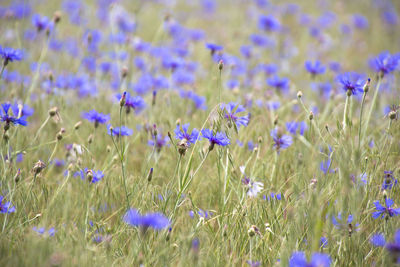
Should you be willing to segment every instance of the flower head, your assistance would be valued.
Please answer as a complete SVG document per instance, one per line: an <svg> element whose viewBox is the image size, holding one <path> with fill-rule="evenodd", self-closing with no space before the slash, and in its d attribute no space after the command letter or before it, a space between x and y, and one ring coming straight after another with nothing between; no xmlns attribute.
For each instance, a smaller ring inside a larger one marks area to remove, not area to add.
<svg viewBox="0 0 400 267"><path fill-rule="evenodd" d="M150 227L156 230L160 230L165 228L169 226L170 222L168 218L166 218L163 214L159 213L148 213L144 215L142 215L135 209L131 209L126 212L126 213L123 218L123 221L128 224L132 226L136 226L145 228L146 229Z"/></svg>
<svg viewBox="0 0 400 267"><path fill-rule="evenodd" d="M16 208L13 206L12 206L11 202L7 202L4 197L0 195L0 213L12 213L16 211Z"/></svg>
<svg viewBox="0 0 400 267"><path fill-rule="evenodd" d="M236 124L238 129L242 126L246 127L248 125L250 117L250 114L249 114L242 116L241 116L237 114L245 111L245 110L243 106L233 102L228 103L230 104L222 104L222 107L221 107L224 111L224 116L228 121L228 123L232 122Z"/></svg>
<svg viewBox="0 0 400 267"><path fill-rule="evenodd" d="M371 68L382 76L390 73L394 71L399 64L399 59L388 52L387 51L381 53L376 57L369 60L369 64Z"/></svg>
<svg viewBox="0 0 400 267"><path fill-rule="evenodd" d="M23 54L22 56L22 51L18 49L15 49L7 47L2 48L0 45L0 54L3 60L3 64L6 65L10 62L13 62L14 60L18 61L22 60Z"/></svg>
<svg viewBox="0 0 400 267"><path fill-rule="evenodd" d="M155 146L158 152L161 151L162 147L163 147L167 144L169 140L168 136L164 136L160 134L158 134L153 140L149 140L148 143L148 145L153 146Z"/></svg>
<svg viewBox="0 0 400 267"><path fill-rule="evenodd" d="M284 135L276 128L272 130L270 134L273 139L274 143L273 147L279 152L281 149L285 149L289 147L293 142L293 140L291 136L289 135Z"/></svg>
<svg viewBox="0 0 400 267"><path fill-rule="evenodd" d="M374 234L370 239L370 241L374 246L381 247L385 246L386 243L385 238L383 234Z"/></svg>
<svg viewBox="0 0 400 267"><path fill-rule="evenodd" d="M99 170L99 171L92 170L87 168L83 169L85 170L82 170L75 172L73 176L76 177L76 176L80 176L82 180L88 180L89 182L94 184L100 181L104 176L103 172Z"/></svg>
<svg viewBox="0 0 400 267"><path fill-rule="evenodd" d="M96 128L99 124L103 124L109 121L110 119L110 115L108 114L104 114L100 113L95 110L90 110L92 111L82 113L82 117L90 121L90 122L94 122Z"/></svg>
<svg viewBox="0 0 400 267"><path fill-rule="evenodd" d="M289 79L284 77L285 78L279 78L279 77L275 75L267 79L267 85L268 85L275 88L276 89L281 91L285 91L289 90Z"/></svg>
<svg viewBox="0 0 400 267"><path fill-rule="evenodd" d="M114 136L129 136L133 134L133 130L125 126L117 127L113 128L110 124L108 125L107 126L108 134Z"/></svg>
<svg viewBox="0 0 400 267"><path fill-rule="evenodd" d="M146 104L142 97L138 96L133 96L126 92L124 101L125 101L124 105L126 108L126 113L129 113L132 108L134 110L136 114L140 113L146 106ZM117 97L117 99L121 99L123 97L119 94L115 97Z"/></svg>
<svg viewBox="0 0 400 267"><path fill-rule="evenodd" d="M322 63L318 60L313 63L310 61L306 61L305 63L305 67L306 69L311 75L316 76L316 75L325 73L326 69L326 67L322 65Z"/></svg>
<svg viewBox="0 0 400 267"><path fill-rule="evenodd" d="M392 199L386 198L385 201L385 206L382 206L379 201L375 201L374 203L376 211L372 213L372 217L375 219L380 218L384 218L386 214L387 215L386 218L387 219L390 217L396 216L400 215L400 208L394 209L396 208L390 208L394 205L394 201Z"/></svg>
<svg viewBox="0 0 400 267"><path fill-rule="evenodd" d="M365 82L361 75L357 73L351 72L347 72L342 74L338 75L337 79L342 86L343 90L346 92L350 91L352 95L355 95L360 92L362 93Z"/></svg>
<svg viewBox="0 0 400 267"><path fill-rule="evenodd" d="M5 128L7 131L10 125L9 124L26 126L27 124L26 118L22 116L23 117L19 117L18 118L19 114L12 114L14 115L9 114L10 108L13 106L9 103L4 103L0 106L2 106L2 109L0 109L0 119L1 121L6 123ZM13 112L14 113L15 109Z"/></svg>
<svg viewBox="0 0 400 267"><path fill-rule="evenodd" d="M194 144L197 140L199 136L199 132L195 127L190 134L188 131L188 129L190 124L188 122L187 124L181 125L177 125L175 131L175 138L182 141L185 141L188 146L190 146L190 144Z"/></svg>
<svg viewBox="0 0 400 267"><path fill-rule="evenodd" d="M272 16L271 15L267 16L265 15L261 15L258 20L258 27L259 29L272 32L280 30L281 26L278 20Z"/></svg>
<svg viewBox="0 0 400 267"><path fill-rule="evenodd" d="M223 50L223 46L212 43L206 43L206 48L210 50L212 55L216 52L219 51Z"/></svg>
<svg viewBox="0 0 400 267"><path fill-rule="evenodd" d="M322 253L314 253L313 252L310 263L309 261L308 263L306 258L305 253L300 251L301 252L294 252L291 257L289 261L289 266L292 267L329 267L331 263L331 261L329 255Z"/></svg>
<svg viewBox="0 0 400 267"><path fill-rule="evenodd" d="M202 137L208 139L210 143L210 145L209 149L212 150L215 144L222 146L226 146L230 144L230 140L228 138L225 133L221 132L217 132L214 134L213 130L209 129L204 129L200 132L202 133Z"/></svg>
<svg viewBox="0 0 400 267"><path fill-rule="evenodd" d="M261 192L263 189L263 183L254 181L254 180L247 176L246 175L244 171L246 167L242 166L239 168L244 176L242 179L242 184L246 187L247 191L247 196L252 197L256 197L260 191Z"/></svg>
<svg viewBox="0 0 400 267"><path fill-rule="evenodd" d="M386 190L389 189L389 190L393 188L393 186L397 185L398 181L397 180L393 175L393 171L384 171L384 178L382 186L382 190Z"/></svg>

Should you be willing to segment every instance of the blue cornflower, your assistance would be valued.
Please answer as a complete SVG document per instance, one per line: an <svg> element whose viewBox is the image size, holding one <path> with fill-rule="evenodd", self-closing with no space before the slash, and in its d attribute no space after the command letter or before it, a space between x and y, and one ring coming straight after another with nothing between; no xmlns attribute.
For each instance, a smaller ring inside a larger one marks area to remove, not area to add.
<svg viewBox="0 0 400 267"><path fill-rule="evenodd" d="M23 117L25 118L33 115L34 111L34 109L25 104L24 105L16 103L12 105L11 108L14 114L18 117Z"/></svg>
<svg viewBox="0 0 400 267"><path fill-rule="evenodd" d="M94 122L96 128L97 128L99 124L103 124L109 121L110 119L110 115L108 114L104 114L100 113L95 110L90 110L92 111L82 113L82 117L90 121L90 122Z"/></svg>
<svg viewBox="0 0 400 267"><path fill-rule="evenodd" d="M190 144L194 144L198 138L199 136L199 132L195 127L192 131L192 133L189 133L188 130L190 124L188 123L181 126L179 125L178 124L175 130L175 138L177 139L185 142L187 146L190 146Z"/></svg>
<svg viewBox="0 0 400 267"><path fill-rule="evenodd" d="M43 227L40 228L34 227L31 229L36 232L40 235L45 235L46 233L46 229ZM47 235L50 237L54 236L56 232L56 231L53 227L49 229L48 228Z"/></svg>
<svg viewBox="0 0 400 267"><path fill-rule="evenodd" d="M250 117L250 114L249 114L242 116L238 116L237 114L245 111L245 109L243 106L233 102L228 103L230 104L222 104L221 108L224 110L224 116L228 121L229 125L231 122L235 123L238 129L242 126L246 127L248 125Z"/></svg>
<svg viewBox="0 0 400 267"><path fill-rule="evenodd" d="M271 130L270 134L273 139L274 143L273 146L278 152L282 149L285 149L289 147L293 142L293 141L292 137L288 135L284 135L276 128L272 130Z"/></svg>
<svg viewBox="0 0 400 267"><path fill-rule="evenodd" d="M0 54L3 60L3 66L6 66L9 62L13 62L14 60L18 61L22 60L23 56L22 51L18 49L15 49L7 47L2 48L0 45Z"/></svg>
<svg viewBox="0 0 400 267"><path fill-rule="evenodd" d="M209 150L210 151L213 149L215 144L222 146L225 146L230 144L230 140L228 138L225 133L221 132L216 132L214 135L213 130L209 129L204 129L200 132L202 133L202 137L208 139L210 143Z"/></svg>
<svg viewBox="0 0 400 267"><path fill-rule="evenodd" d="M271 15L265 16L267 15L260 15L258 21L258 28L261 30L270 31L272 32L280 30L281 26L278 20L272 16Z"/></svg>
<svg viewBox="0 0 400 267"><path fill-rule="evenodd" d="M386 51L381 53L375 58L370 59L369 64L372 69L378 73L383 77L383 76L392 72L395 70L399 63L399 59L396 57L391 55L389 52Z"/></svg>
<svg viewBox="0 0 400 267"><path fill-rule="evenodd" d="M363 29L367 29L369 27L369 23L367 18L364 16L360 14L354 14L352 18L353 19L353 23L355 27L362 30Z"/></svg>
<svg viewBox="0 0 400 267"><path fill-rule="evenodd" d="M125 100L126 113L129 113L132 108L134 110L136 114L140 113L146 106L146 104L142 97L138 96L131 96L130 93L126 93ZM118 100L121 99L121 95L120 94L116 94L118 95L116 96Z"/></svg>
<svg viewBox="0 0 400 267"><path fill-rule="evenodd" d="M168 143L169 139L169 137L168 136L164 136L160 134L158 134L154 139L150 140L148 140L148 145L152 146L156 146L155 147L158 152L160 152L162 148L163 147Z"/></svg>
<svg viewBox="0 0 400 267"><path fill-rule="evenodd" d="M43 30L47 29L51 30L53 26L53 22L46 17L47 16L42 16L38 14L36 14L32 16L32 23L33 25L37 30L39 32Z"/></svg>
<svg viewBox="0 0 400 267"><path fill-rule="evenodd" d="M206 48L210 50L212 55L216 52L219 51L223 50L223 46L212 43L206 43Z"/></svg>
<svg viewBox="0 0 400 267"><path fill-rule="evenodd" d="M389 190L393 188L393 186L397 185L398 181L397 180L393 175L393 171L384 171L384 178L382 186L382 190L386 190L389 189Z"/></svg>
<svg viewBox="0 0 400 267"><path fill-rule="evenodd" d="M144 215L142 215L135 209L129 209L124 216L123 219L124 222L132 226L137 226L146 229L150 227L154 228L156 230L160 230L169 226L171 224L170 223L169 219L162 214L160 213L148 213Z"/></svg>
<svg viewBox="0 0 400 267"><path fill-rule="evenodd" d="M374 204L377 211L373 212L372 215L373 218L376 219L380 217L383 218L387 215L386 218L387 219L390 217L396 216L400 215L400 208L394 209L396 208L390 208L394 205L394 201L392 199L386 198L385 201L385 206L382 206L379 201L375 201Z"/></svg>
<svg viewBox="0 0 400 267"><path fill-rule="evenodd" d="M294 252L291 257L289 261L289 266L292 267L329 267L331 263L331 261L329 255L322 253L314 253L313 252L310 263L309 261L308 263L306 258L305 253L300 251L301 252Z"/></svg>
<svg viewBox="0 0 400 267"><path fill-rule="evenodd" d="M112 128L112 127L109 123L107 126L108 134L114 136L131 136L133 134L133 130L125 126L118 127Z"/></svg>
<svg viewBox="0 0 400 267"><path fill-rule="evenodd" d="M374 234L370 239L371 244L378 247L384 247L386 243L386 241L384 235L380 233L376 234Z"/></svg>
<svg viewBox="0 0 400 267"><path fill-rule="evenodd" d="M307 129L307 125L304 121L300 122L297 122L293 121L291 122L287 122L286 124L286 128L288 132L294 135L296 135L298 130L300 135L304 135L305 130Z"/></svg>
<svg viewBox="0 0 400 267"><path fill-rule="evenodd" d="M247 260L246 263L251 267L257 267L261 266L261 262L259 261Z"/></svg>
<svg viewBox="0 0 400 267"><path fill-rule="evenodd" d="M6 123L4 127L4 129L6 132L9 128L10 124L26 126L27 124L26 118L22 116L23 117L18 117L19 114L13 114L13 116L12 117L9 113L9 111L12 105L9 103L4 103L0 106L2 106L2 109L0 109L0 117L1 121Z"/></svg>
<svg viewBox="0 0 400 267"><path fill-rule="evenodd" d="M96 171L86 168L83 170L82 170L75 172L74 177L79 176L80 176L82 180L88 179L87 180L90 182L94 184L100 181L104 176L103 172L101 171Z"/></svg>
<svg viewBox="0 0 400 267"><path fill-rule="evenodd" d="M399 263L400 261L400 257L399 259L400 253L400 229L398 229L395 233L394 238L394 242L388 243L386 245L386 249L391 253L397 258L397 263Z"/></svg>
<svg viewBox="0 0 400 267"><path fill-rule="evenodd" d="M361 75L357 73L351 72L346 72L346 73L338 75L337 79L342 86L343 90L346 92L351 92L352 95L356 95L359 92L363 92L363 89L365 82Z"/></svg>
<svg viewBox="0 0 400 267"><path fill-rule="evenodd" d="M328 239L326 237L322 236L320 239L320 247L322 248L326 248L328 245Z"/></svg>
<svg viewBox="0 0 400 267"><path fill-rule="evenodd" d="M350 231L352 231L352 226L349 229L349 225L353 225L352 224L353 222L353 215L351 214L348 215L347 220L342 219L341 212L339 212L336 218L333 214L332 217L332 224L333 224L335 228L342 229L347 229ZM359 223L355 223L354 225L356 229L354 230L358 231L360 230L359 227ZM350 232L349 232L350 234L352 233Z"/></svg>
<svg viewBox="0 0 400 267"><path fill-rule="evenodd" d="M268 85L275 88L280 91L285 91L289 90L289 79L284 77L285 78L279 78L279 77L275 75L267 79L267 85Z"/></svg>
<svg viewBox="0 0 400 267"><path fill-rule="evenodd" d="M0 195L0 213L12 213L16 211L16 208L13 206L12 206L11 202L6 202L4 197Z"/></svg>
<svg viewBox="0 0 400 267"><path fill-rule="evenodd" d="M313 63L310 61L306 61L305 63L305 67L308 72L313 76L317 76L316 75L325 73L326 69L326 67L322 65L322 63L318 60Z"/></svg>

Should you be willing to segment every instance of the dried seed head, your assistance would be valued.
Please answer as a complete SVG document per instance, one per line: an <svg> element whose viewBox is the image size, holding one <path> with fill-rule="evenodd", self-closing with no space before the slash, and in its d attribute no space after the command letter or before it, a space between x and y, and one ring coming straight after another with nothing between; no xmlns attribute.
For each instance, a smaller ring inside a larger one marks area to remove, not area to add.
<svg viewBox="0 0 400 267"><path fill-rule="evenodd" d="M314 116L313 112L311 111L310 110L309 119L309 120L313 120Z"/></svg>
<svg viewBox="0 0 400 267"><path fill-rule="evenodd" d="M36 175L40 173L46 166L46 164L40 160L34 165L34 166L32 170L32 172Z"/></svg>
<svg viewBox="0 0 400 267"><path fill-rule="evenodd" d="M83 122L79 121L74 125L74 129L77 130L79 129L82 123Z"/></svg>
<svg viewBox="0 0 400 267"><path fill-rule="evenodd" d="M303 93L301 92L303 91L298 91L297 96L298 98L302 98Z"/></svg>
<svg viewBox="0 0 400 267"><path fill-rule="evenodd" d="M62 15L60 11L56 11L53 16L53 20L55 24L59 23L61 19Z"/></svg>

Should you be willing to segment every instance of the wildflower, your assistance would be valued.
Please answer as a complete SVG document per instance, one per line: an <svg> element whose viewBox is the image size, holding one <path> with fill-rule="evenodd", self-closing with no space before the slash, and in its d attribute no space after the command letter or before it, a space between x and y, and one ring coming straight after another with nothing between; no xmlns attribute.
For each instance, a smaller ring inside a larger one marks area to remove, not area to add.
<svg viewBox="0 0 400 267"><path fill-rule="evenodd" d="M34 227L31 229L36 232L40 235L45 235L47 231L47 236L51 237L55 235L56 231L53 227L49 229L48 230L48 231L43 227L40 228Z"/></svg>
<svg viewBox="0 0 400 267"><path fill-rule="evenodd" d="M271 86L280 91L285 91L289 90L289 79L287 78L279 78L279 77L275 75L267 79L267 85Z"/></svg>
<svg viewBox="0 0 400 267"><path fill-rule="evenodd" d="M206 48L210 50L211 51L211 55L214 55L215 53L215 52L223 50L223 46L211 43L206 43Z"/></svg>
<svg viewBox="0 0 400 267"><path fill-rule="evenodd" d="M133 134L133 130L125 126L118 127L114 128L109 124L110 125L107 125L108 134L112 136L131 136Z"/></svg>
<svg viewBox="0 0 400 267"><path fill-rule="evenodd" d="M18 125L26 126L27 124L26 118L24 117L18 117L19 113L11 115L9 114L10 108L13 106L9 103L4 103L0 106L2 106L2 109L0 109L0 118L2 122L5 122L4 130L7 131L11 125L9 124Z"/></svg>
<svg viewBox="0 0 400 267"><path fill-rule="evenodd" d="M385 246L385 242L386 243L384 235L379 233L380 234L374 234L370 239L371 244L378 247L382 247Z"/></svg>
<svg viewBox="0 0 400 267"><path fill-rule="evenodd" d="M86 168L83 170L82 170L75 172L73 176L76 177L76 176L80 176L82 180L88 180L89 182L94 184L100 181L104 176L103 172L101 171L96 171Z"/></svg>
<svg viewBox="0 0 400 267"><path fill-rule="evenodd" d="M389 190L393 188L393 186L397 185L398 182L396 178L394 178L393 173L393 171L384 171L384 178L382 186L382 190L386 190L389 189Z"/></svg>
<svg viewBox="0 0 400 267"><path fill-rule="evenodd" d="M286 128L288 132L294 135L296 135L298 130L300 135L304 135L305 130L307 129L307 125L304 121L300 122L296 122L292 121L294 122L287 122L286 124Z"/></svg>
<svg viewBox="0 0 400 267"><path fill-rule="evenodd" d="M15 49L6 47L2 48L0 45L0 54L3 60L3 67L8 65L9 62L13 62L14 60L18 61L22 60L22 51L18 49Z"/></svg>
<svg viewBox="0 0 400 267"><path fill-rule="evenodd" d="M149 140L148 143L149 146L151 146L155 147L158 152L160 152L162 148L163 147L167 144L169 140L168 136L164 136L160 134L158 134L153 140Z"/></svg>
<svg viewBox="0 0 400 267"><path fill-rule="evenodd" d="M367 18L364 16L360 14L354 14L352 18L353 19L353 23L356 28L363 30L363 29L367 29L369 27L369 23Z"/></svg>
<svg viewBox="0 0 400 267"><path fill-rule="evenodd" d="M333 214L332 217L332 223L335 227L336 228L341 229L345 229L350 225L352 225L353 221L353 215L351 214L348 215L347 220L344 220L341 215L342 215L340 211L337 216L336 218ZM359 231L359 224L357 223L355 224L356 230L357 231Z"/></svg>
<svg viewBox="0 0 400 267"><path fill-rule="evenodd" d="M273 147L279 152L281 149L285 149L289 147L293 142L293 140L291 136L287 135L283 135L281 131L276 128L272 130L270 134L273 139L274 143Z"/></svg>
<svg viewBox="0 0 400 267"><path fill-rule="evenodd" d="M328 239L326 237L322 236L320 239L320 247L322 248L326 248L328 244Z"/></svg>
<svg viewBox="0 0 400 267"><path fill-rule="evenodd" d="M48 28L50 31L53 26L53 22L50 20L45 16L41 16L38 14L36 14L32 16L32 23L33 25L37 30L39 32L46 29L47 30Z"/></svg>
<svg viewBox="0 0 400 267"><path fill-rule="evenodd" d="M369 60L369 64L372 69L381 75L381 77L394 71L398 65L399 63L399 59L394 56L393 56L388 52L386 51L381 53L375 58L373 58Z"/></svg>
<svg viewBox="0 0 400 267"><path fill-rule="evenodd" d="M97 128L99 124L103 124L109 121L110 119L110 115L108 114L104 114L100 113L95 110L90 110L92 111L82 113L82 117L86 119L91 122L94 122L95 126L95 128Z"/></svg>
<svg viewBox="0 0 400 267"><path fill-rule="evenodd" d="M25 118L33 115L34 111L34 109L25 104L21 104L15 103L11 106L13 113L14 114L18 117L23 117Z"/></svg>
<svg viewBox="0 0 400 267"><path fill-rule="evenodd" d="M319 74L321 74L325 73L326 69L326 67L322 65L320 61L318 61L318 60L314 62L314 64L310 61L306 61L305 63L305 67L306 69L313 77Z"/></svg>
<svg viewBox="0 0 400 267"><path fill-rule="evenodd" d="M291 257L289 261L289 266L292 267L329 267L331 263L331 261L329 255L322 253L314 253L313 252L310 263L309 261L308 263L306 258L305 253L300 251L301 252L294 252Z"/></svg>
<svg viewBox="0 0 400 267"><path fill-rule="evenodd" d="M396 208L390 208L394 205L394 201L392 199L388 198L386 198L385 201L385 206L382 206L379 201L375 201L374 204L377 211L373 212L372 217L375 219L380 218L378 217L384 218L386 214L387 215L386 218L387 219L390 217L396 216L400 215L400 208L394 209Z"/></svg>
<svg viewBox="0 0 400 267"><path fill-rule="evenodd" d="M12 206L11 202L6 202L4 197L0 195L0 213L12 213L16 211L16 208L13 206Z"/></svg>
<svg viewBox="0 0 400 267"><path fill-rule="evenodd" d="M261 262L259 261L247 260L246 263L251 267L257 267L261 266Z"/></svg>
<svg viewBox="0 0 400 267"><path fill-rule="evenodd" d="M133 109L137 115L139 113L146 107L146 104L142 97L138 96L133 96L126 92L125 97L120 95L120 94L117 95L117 99L123 99L122 107L123 106L127 107L126 108L126 112L127 114L130 113L130 110Z"/></svg>
<svg viewBox="0 0 400 267"><path fill-rule="evenodd" d="M386 248L391 254L397 258L397 262L399 262L400 250L400 229L398 229L395 233L394 237L394 241L386 244Z"/></svg>
<svg viewBox="0 0 400 267"><path fill-rule="evenodd" d="M353 72L349 72L342 74L338 75L337 79L342 86L342 87L345 92L349 92L353 95L355 95L360 92L361 93L363 92L364 82L361 75Z"/></svg>
<svg viewBox="0 0 400 267"><path fill-rule="evenodd" d="M242 126L246 127L248 125L250 117L250 113L244 116L238 116L237 114L245 111L244 107L243 106L233 102L228 103L230 104L222 104L222 107L221 107L224 111L224 117L228 120L228 124L232 124L230 123L232 122L236 124L238 129Z"/></svg>
<svg viewBox="0 0 400 267"><path fill-rule="evenodd" d="M276 199L277 200L282 200L282 195L281 193L277 193L271 192L269 196L268 194L268 197L264 195L263 198L264 200L268 200L268 201Z"/></svg>
<svg viewBox="0 0 400 267"><path fill-rule="evenodd" d="M212 130L210 129L203 129L201 133L202 133L202 137L208 139L210 143L209 150L210 151L213 149L215 144L222 146L225 146L230 144L230 141L224 132L218 132L214 134Z"/></svg>
<svg viewBox="0 0 400 267"><path fill-rule="evenodd" d="M169 226L171 224L170 223L169 219L162 214L160 213L148 213L144 215L142 215L135 209L129 209L124 216L123 219L124 222L132 226L136 226L141 227L144 229L146 229L150 227L155 229L156 230L160 230L165 228Z"/></svg>
<svg viewBox="0 0 400 267"><path fill-rule="evenodd" d="M181 126L179 125L178 124L175 130L175 138L179 140L184 141L187 146L190 146L190 144L194 144L197 140L199 136L199 132L195 127L192 131L192 133L188 133L189 123Z"/></svg>
<svg viewBox="0 0 400 267"><path fill-rule="evenodd" d="M280 30L281 26L278 20L273 17L274 16L268 15L270 16L261 15L258 20L258 27L259 29L272 32Z"/></svg>
<svg viewBox="0 0 400 267"><path fill-rule="evenodd" d="M252 197L256 197L258 193L262 191L264 185L262 184L264 183L254 181L248 177L245 176L242 180L242 182L247 188L247 196Z"/></svg>

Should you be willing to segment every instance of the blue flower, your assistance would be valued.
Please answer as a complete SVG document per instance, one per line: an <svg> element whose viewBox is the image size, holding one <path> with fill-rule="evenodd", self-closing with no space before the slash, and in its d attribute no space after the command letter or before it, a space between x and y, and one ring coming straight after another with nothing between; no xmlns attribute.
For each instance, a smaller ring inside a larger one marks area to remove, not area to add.
<svg viewBox="0 0 400 267"><path fill-rule="evenodd" d="M149 140L148 143L149 146L155 146L158 152L160 152L162 148L163 147L168 143L169 139L168 135L163 137L161 134L158 134L156 138L152 140Z"/></svg>
<svg viewBox="0 0 400 267"><path fill-rule="evenodd" d="M399 259L400 247L400 229L399 229L395 232L394 237L394 242L388 243L386 244L386 248L389 252L393 254L393 256L397 257L397 263L399 263L400 257Z"/></svg>
<svg viewBox="0 0 400 267"><path fill-rule="evenodd" d="M39 32L46 29L47 31L47 29L51 30L53 27L53 22L49 20L46 16L41 16L38 14L36 14L32 16L32 23L33 25L37 30Z"/></svg>
<svg viewBox="0 0 400 267"><path fill-rule="evenodd" d="M108 134L114 136L131 136L133 134L133 130L125 126L117 127L113 128L111 132L111 127L112 127L109 123L107 126Z"/></svg>
<svg viewBox="0 0 400 267"><path fill-rule="evenodd" d="M134 110L136 114L140 113L146 106L146 104L142 97L138 96L131 96L130 93L126 93L125 108L126 106L126 113L129 113L132 108ZM121 99L121 95L119 94L116 95L116 96L118 100Z"/></svg>
<svg viewBox="0 0 400 267"><path fill-rule="evenodd" d="M26 126L27 124L26 118L24 117L18 117L19 114L13 114L13 116L9 114L10 108L13 106L9 103L4 103L0 106L2 106L2 109L0 109L0 117L1 121L6 123L5 128L6 129L8 130L9 124L18 125Z"/></svg>
<svg viewBox="0 0 400 267"><path fill-rule="evenodd" d="M187 146L190 146L190 144L194 144L197 140L199 136L199 132L195 127L192 131L192 133L188 133L189 123L188 123L181 126L179 125L176 126L175 133L175 138L177 139L185 142Z"/></svg>
<svg viewBox="0 0 400 267"><path fill-rule="evenodd" d="M369 64L372 69L383 76L392 72L395 70L399 63L399 59L396 57L391 55L389 52L385 51L385 52L380 53L376 58L370 59Z"/></svg>
<svg viewBox="0 0 400 267"><path fill-rule="evenodd" d="M300 251L301 252L294 252L291 257L289 261L289 266L292 267L329 267L331 263L331 261L329 255L322 253L314 253L313 252L310 263L309 261L308 263L306 258L305 253Z"/></svg>
<svg viewBox="0 0 400 267"><path fill-rule="evenodd" d="M267 15L260 15L258 21L258 28L261 30L270 31L272 32L280 30L281 26L278 20L274 18L274 17L270 15L266 16Z"/></svg>
<svg viewBox="0 0 400 267"><path fill-rule="evenodd" d="M224 111L224 116L228 121L228 123L233 122L236 124L238 129L242 126L246 127L248 125L250 117L250 114L249 114L242 116L238 116L237 114L245 111L244 107L243 106L233 102L228 103L230 104L222 104L221 107Z"/></svg>
<svg viewBox="0 0 400 267"><path fill-rule="evenodd" d="M363 29L367 29L369 27L369 23L367 18L364 16L360 14L354 14L353 17L353 23L355 27L362 30Z"/></svg>
<svg viewBox="0 0 400 267"><path fill-rule="evenodd" d="M228 138L225 133L221 132L216 132L214 135L213 130L209 129L204 129L200 132L202 133L202 137L208 139L210 143L209 151L210 150L212 150L215 144L222 146L226 146L230 144L230 140Z"/></svg>
<svg viewBox="0 0 400 267"><path fill-rule="evenodd" d="M374 234L370 239L371 244L378 247L382 247L385 246L386 243L385 238L383 234Z"/></svg>
<svg viewBox="0 0 400 267"><path fill-rule="evenodd" d="M310 61L306 61L305 63L305 67L308 72L311 73L312 76L316 76L316 75L325 73L326 69L326 67L322 65L322 63L318 60L314 62L314 64Z"/></svg>
<svg viewBox="0 0 400 267"><path fill-rule="evenodd" d="M286 91L289 90L289 79L287 78L279 78L279 77L275 75L267 79L267 85L268 85L277 89L278 90L282 91Z"/></svg>
<svg viewBox="0 0 400 267"><path fill-rule="evenodd" d="M2 48L0 45L0 54L3 60L3 65L6 66L9 62L13 62L14 60L19 61L23 59L22 51L18 49L15 49L6 47Z"/></svg>
<svg viewBox="0 0 400 267"><path fill-rule="evenodd" d="M31 229L36 232L40 235L45 235L46 233L46 229L43 227L40 228L34 227ZM53 227L49 229L48 228L47 235L50 237L54 236L56 232L56 231Z"/></svg>
<svg viewBox="0 0 400 267"><path fill-rule="evenodd" d="M150 227L155 229L156 230L160 230L165 228L169 226L170 222L168 218L166 218L163 214L159 213L148 213L144 215L142 215L135 209L129 209L124 216L123 219L124 222L132 226L142 227L146 229Z"/></svg>
<svg viewBox="0 0 400 267"><path fill-rule="evenodd" d="M306 129L307 129L307 125L304 121L300 122L299 122L291 121L293 122L288 122L286 123L286 127L287 131L293 135L296 135L298 130L300 135L303 135Z"/></svg>
<svg viewBox="0 0 400 267"><path fill-rule="evenodd" d="M104 176L103 172L101 171L96 171L86 168L83 170L82 170L75 172L73 176L76 177L76 176L80 176L82 180L88 179L87 180L90 182L94 184L100 181Z"/></svg>
<svg viewBox="0 0 400 267"><path fill-rule="evenodd" d="M90 121L95 123L95 127L98 127L99 124L103 124L109 121L110 119L110 115L108 114L104 114L100 113L95 110L91 110L91 111L83 113L82 112L82 117Z"/></svg>
<svg viewBox="0 0 400 267"><path fill-rule="evenodd" d="M270 134L273 139L274 143L273 147L279 152L281 149L285 149L289 147L293 142L293 141L292 137L288 135L284 135L276 128L272 130L271 130Z"/></svg>
<svg viewBox="0 0 400 267"><path fill-rule="evenodd" d="M320 247L325 248L328 246L328 239L325 237L321 237L320 240Z"/></svg>
<svg viewBox="0 0 400 267"><path fill-rule="evenodd" d="M384 171L384 178L382 186L382 190L386 190L389 189L389 190L393 188L393 186L397 185L398 182L396 178L394 178L393 173L393 171Z"/></svg>
<svg viewBox="0 0 400 267"><path fill-rule="evenodd" d="M342 89L346 92L350 91L352 95L355 95L360 92L363 92L363 87L365 82L361 75L357 73L351 72L346 72L346 73L338 75L337 79L342 86Z"/></svg>
<svg viewBox="0 0 400 267"><path fill-rule="evenodd" d="M0 213L12 213L16 211L16 208L13 206L12 206L11 202L6 202L4 197L0 195Z"/></svg>
<svg viewBox="0 0 400 267"><path fill-rule="evenodd" d="M212 55L216 52L219 51L223 50L223 46L212 43L206 43L206 48L210 50Z"/></svg>
<svg viewBox="0 0 400 267"><path fill-rule="evenodd" d="M394 209L395 208L390 208L394 205L394 201L392 199L386 198L385 201L385 206L382 206L379 201L376 201L374 202L375 208L377 211L373 212L372 217L375 219L380 218L384 218L386 214L387 216L386 218L397 216L400 214L400 208Z"/></svg>

